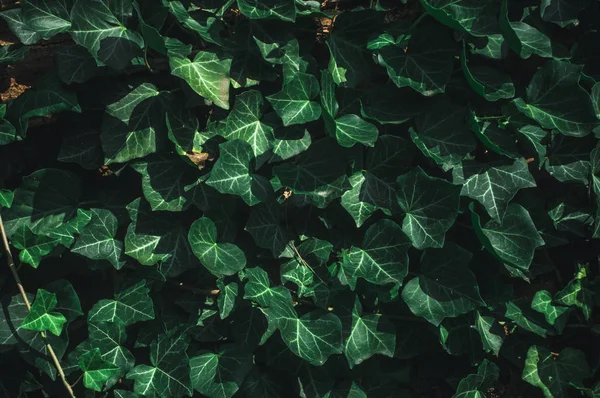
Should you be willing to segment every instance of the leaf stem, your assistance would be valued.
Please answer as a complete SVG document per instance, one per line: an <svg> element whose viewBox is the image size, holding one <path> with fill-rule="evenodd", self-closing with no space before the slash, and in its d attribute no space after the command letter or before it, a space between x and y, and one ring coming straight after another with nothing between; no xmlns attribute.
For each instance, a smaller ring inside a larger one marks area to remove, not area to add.
<svg viewBox="0 0 600 398"><path fill-rule="evenodd" d="M14 262L4 227L1 215L0 216L0 234L2 238L5 254L6 252L8 266L11 271L23 300L28 311L32 308L28 298ZM70 385L67 381L64 371L50 343L47 339L45 332L40 332L41 337L45 341L46 347L59 374L63 383L71 398L76 398Z"/></svg>

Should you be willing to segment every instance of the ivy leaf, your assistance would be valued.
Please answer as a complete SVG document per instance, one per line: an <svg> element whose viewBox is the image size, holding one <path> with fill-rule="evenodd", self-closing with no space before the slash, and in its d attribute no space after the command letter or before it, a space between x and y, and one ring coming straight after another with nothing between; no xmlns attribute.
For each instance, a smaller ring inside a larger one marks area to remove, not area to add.
<svg viewBox="0 0 600 398"><path fill-rule="evenodd" d="M235 245L231 243L217 243L217 230L212 220L206 217L202 217L194 222L191 226L188 237L192 250L202 263L210 272L219 277L232 275L243 269L246 264L246 259L244 253Z"/></svg>
<svg viewBox="0 0 600 398"><path fill-rule="evenodd" d="M408 272L408 257L407 253L410 242L397 224L390 220L381 220L369 227L365 234L361 248L353 246L349 251L344 253L342 268L348 278L356 279L360 277L371 283L381 285L389 283L401 285Z"/></svg>
<svg viewBox="0 0 600 398"><path fill-rule="evenodd" d="M430 96L440 93L444 93L452 71L453 60L456 53L455 45L442 26L435 24L420 24L412 35L405 53L403 48L396 46L388 46L381 49L377 56L378 63L386 68L390 78L399 88L408 86L426 96Z"/></svg>
<svg viewBox="0 0 600 398"><path fill-rule="evenodd" d="M132 221L128 228L125 238L125 254L134 258L144 265L152 265L160 263L160 273L166 276L176 276L188 269L193 268L200 264L194 255L188 241L188 231L179 218L173 216L174 213L152 212L149 205L144 200L136 199L127 206L127 210Z"/></svg>
<svg viewBox="0 0 600 398"><path fill-rule="evenodd" d="M291 0L269 0L265 1L251 0L237 0L237 2L240 12L248 18L254 19L277 18L284 21L294 22L296 18L296 10L295 3Z"/></svg>
<svg viewBox="0 0 600 398"><path fill-rule="evenodd" d="M462 70L469 85L475 92L485 98L486 100L494 102L500 99L508 99L514 97L515 93L515 87L510 76L495 69L484 65L469 66L467 61L466 50L464 46L461 58Z"/></svg>
<svg viewBox="0 0 600 398"><path fill-rule="evenodd" d="M120 269L124 263L121 258L123 247L123 243L115 238L117 230L118 224L117 218L108 210L104 209L91 209L91 220L83 230L71 250L72 252L77 253L94 260L108 260L116 269Z"/></svg>
<svg viewBox="0 0 600 398"><path fill-rule="evenodd" d="M384 316L377 314L362 315L362 306L357 298L356 298L352 314L352 324L349 335L344 344L344 353L351 368L361 363L376 354L384 355L389 357L393 357L395 349L396 337L395 329L392 323Z"/></svg>
<svg viewBox="0 0 600 398"><path fill-rule="evenodd" d="M284 226L281 214L282 209L274 202L266 202L253 207L250 213L250 216L246 225L245 230L249 232L257 246L270 250L274 258L285 257L291 256L288 245L292 238L290 231Z"/></svg>
<svg viewBox="0 0 600 398"><path fill-rule="evenodd" d="M126 325L130 325L142 321L154 319L155 315L154 308L152 300L148 294L149 290L146 286L146 281L142 280L136 284L117 293L114 300L104 299L100 300L93 306L88 315L88 322L112 322L119 321Z"/></svg>
<svg viewBox="0 0 600 398"><path fill-rule="evenodd" d="M547 337L548 335L553 333L549 324L545 320L545 318L539 313L531 310L524 301L524 299L519 299L514 301L507 301L506 306L505 317L515 322L519 326L525 330L529 331L541 337Z"/></svg>
<svg viewBox="0 0 600 398"><path fill-rule="evenodd" d="M517 160L511 165L506 165L492 166L483 173L475 174L468 178L464 184L461 191L461 196L467 196L481 203L486 209L489 215L498 222L501 222L511 199L515 196L520 189L535 187L536 183L529 171L525 159L522 158Z"/></svg>
<svg viewBox="0 0 600 398"><path fill-rule="evenodd" d="M234 106L227 118L224 127L219 134L228 140L234 140L238 139L247 142L252 148L255 157L261 155L271 148L274 139L272 127L260 121L262 113L261 109L263 106L263 98L261 93L255 90L252 90L241 93L236 97Z"/></svg>
<svg viewBox="0 0 600 398"><path fill-rule="evenodd" d="M128 373L126 377L135 381L134 388L134 392L146 396L171 396L192 395L192 384L190 380L190 362L186 352L187 348L189 344L186 337L186 333L183 333L177 329L161 335L150 346L150 361L152 366L142 364L137 366Z"/></svg>
<svg viewBox="0 0 600 398"><path fill-rule="evenodd" d="M351 216L355 222L356 226L360 227L371 215L377 211L378 206L370 203L370 201L365 201L361 200L361 192L365 191L369 193L368 187L363 188L366 184L367 179L362 172L358 172L349 178L352 189L348 190L342 195L341 204Z"/></svg>
<svg viewBox="0 0 600 398"><path fill-rule="evenodd" d="M229 75L232 59L219 55L215 52L201 51L195 55L193 62L186 58L174 57L170 57L169 60L172 74L186 81L196 93L224 109L229 109Z"/></svg>
<svg viewBox="0 0 600 398"><path fill-rule="evenodd" d="M588 185L590 169L589 155L595 144L596 140L590 136L581 138L569 137L557 134L553 134L551 147L549 148L549 155L545 167L551 176L562 182L577 182Z"/></svg>
<svg viewBox="0 0 600 398"><path fill-rule="evenodd" d="M444 180L428 176L421 168L417 167L410 172L400 176L397 180L398 189L397 194L398 203L405 214L402 229L412 242L413 246L419 249L431 247L441 248L444 244L446 231L453 225L458 213L460 188Z"/></svg>
<svg viewBox="0 0 600 398"><path fill-rule="evenodd" d="M0 208L10 208L12 204L14 198L14 194L12 191L5 189L0 189Z"/></svg>
<svg viewBox="0 0 600 398"><path fill-rule="evenodd" d="M401 124L420 114L424 107L424 97L409 88L398 88L394 85L387 84L369 91L365 97L361 98L361 114L362 116L376 121L381 124ZM402 101L399 107L398 101Z"/></svg>
<svg viewBox="0 0 600 398"><path fill-rule="evenodd" d="M441 249L428 249L422 257L419 276L410 280L402 290L402 297L412 312L416 315L424 318L437 327L445 317L452 318L468 312L485 304L479 293L479 288L475 277L467 267L472 257L471 253L452 243L448 243Z"/></svg>
<svg viewBox="0 0 600 398"><path fill-rule="evenodd" d="M117 376L123 376L134 367L135 359L131 353L124 345L127 339L126 328L125 324L119 321L113 322L88 322L88 331L89 341L92 347L96 347L100 352L102 360L106 361L118 368L119 371L112 376L107 382L108 386L119 380L112 380Z"/></svg>
<svg viewBox="0 0 600 398"><path fill-rule="evenodd" d="M25 329L39 331L41 332L48 331L57 336L61 334L63 326L67 321L64 315L56 312L49 312L56 308L57 302L56 295L43 289L38 289L35 299L28 314L23 321L21 326Z"/></svg>
<svg viewBox="0 0 600 398"><path fill-rule="evenodd" d="M93 348L95 349L85 352L79 359L79 367L84 372L83 379L84 386L95 391L102 391L103 384L111 377L118 372L119 368L108 362L103 359L98 348Z"/></svg>
<svg viewBox="0 0 600 398"><path fill-rule="evenodd" d="M579 350L571 348L565 348L555 356L551 351L544 347L534 345L529 348L522 376L523 380L532 385L541 389L546 398L555 398L568 396L568 388L570 383L581 385L584 379L591 375L584 354Z"/></svg>
<svg viewBox="0 0 600 398"><path fill-rule="evenodd" d="M469 375L460 381L456 393L452 398L483 398L488 390L497 384L499 377L499 367L486 359L478 367L477 373Z"/></svg>
<svg viewBox="0 0 600 398"><path fill-rule="evenodd" d="M306 123L318 119L321 115L321 107L318 102L311 101L319 95L319 85L315 76L304 73L297 73L293 80L284 84L278 93L268 96L267 99L270 103L277 114L282 120L284 126Z"/></svg>
<svg viewBox="0 0 600 398"><path fill-rule="evenodd" d="M234 308L236 303L237 295L238 297L239 286L236 282L232 282L226 285L221 280L217 280L217 286L221 292L217 299L218 304L219 308L219 314L221 319L225 319L230 315Z"/></svg>
<svg viewBox="0 0 600 398"><path fill-rule="evenodd" d="M575 306L581 309L584 315L586 320L589 320L592 314L593 303L595 294L588 286L588 270L586 266L581 266L580 264L578 271L573 279L566 286L555 295L555 299L556 303L568 306Z"/></svg>
<svg viewBox="0 0 600 398"><path fill-rule="evenodd" d="M339 144L344 147L351 147L358 143L368 146L373 146L378 136L378 130L376 126L364 120L358 116L353 114L346 114L335 120L336 132L336 137Z"/></svg>
<svg viewBox="0 0 600 398"><path fill-rule="evenodd" d="M30 45L34 44L42 38L42 34L31 29L28 25L23 15L22 10L18 9L11 9L0 13L0 17L4 19L12 32L19 40L23 45Z"/></svg>
<svg viewBox="0 0 600 398"><path fill-rule="evenodd" d="M487 36L497 32L497 22L494 16L495 12L493 4L487 2L483 0L470 1L466 0L453 1L447 0L422 0L422 4L427 12L440 22L452 28L464 31L474 36Z"/></svg>
<svg viewBox="0 0 600 398"><path fill-rule="evenodd" d="M569 308L552 304L552 297L550 293L545 290L538 290L536 293L532 301L531 306L532 309L543 314L547 323L554 326L558 333L561 334L566 324L569 312Z"/></svg>
<svg viewBox="0 0 600 398"><path fill-rule="evenodd" d="M521 58L526 59L533 54L543 57L548 58L552 57L552 45L549 37L528 23L519 21L515 22L509 20L508 0L503 0L500 12L499 26L507 43L509 44L511 49L517 53Z"/></svg>
<svg viewBox="0 0 600 398"><path fill-rule="evenodd" d="M203 395L211 397L230 398L240 389L246 375L250 370L252 366L252 356L244 347L229 344L224 346L216 353L205 353L190 359L190 373L192 376L192 384L194 389Z"/></svg>
<svg viewBox="0 0 600 398"><path fill-rule="evenodd" d="M269 162L277 162L289 159L307 150L311 146L312 140L309 131L299 126L292 126L286 128L280 127L275 129L274 134L274 138L272 146L273 155Z"/></svg>
<svg viewBox="0 0 600 398"><path fill-rule="evenodd" d="M56 169L41 169L24 178L21 184L14 192L14 199L11 207L4 210L2 214L7 235L11 237L21 225L27 226L36 234L47 234L72 218L76 215L76 207L81 194L80 181L78 177L70 172Z"/></svg>
<svg viewBox="0 0 600 398"><path fill-rule="evenodd" d="M496 356L498 356L504 340L504 331L500 324L493 318L488 316L482 316L479 311L476 311L475 327L478 333L480 334L483 347L486 352L491 352Z"/></svg>
<svg viewBox="0 0 600 398"><path fill-rule="evenodd" d="M107 106L105 116L103 120L101 138L103 150L105 154L105 164L122 163L156 152L161 142L161 137L164 130L164 112L160 94L156 87L149 83L143 83L135 88L120 100Z"/></svg>
<svg viewBox="0 0 600 398"><path fill-rule="evenodd" d="M61 149L57 159L62 162L76 163L85 169L90 170L97 169L103 165L104 155L102 151L100 136L98 131L90 130L92 131L78 131L64 135L61 145Z"/></svg>
<svg viewBox="0 0 600 398"><path fill-rule="evenodd" d="M45 236L35 235L27 226L23 225L12 235L11 242L14 247L20 250L19 259L24 263L31 264L34 268L38 267L42 258L50 253L59 243L59 242L52 238Z"/></svg>
<svg viewBox="0 0 600 398"><path fill-rule="evenodd" d="M536 121L544 128L557 130L566 135L580 137L587 135L598 122L595 115L589 95L578 83L583 67L564 62L552 60L546 63L533 77L528 87L525 99L519 98L513 101L521 113Z"/></svg>
<svg viewBox="0 0 600 398"><path fill-rule="evenodd" d="M434 103L429 110L429 112L425 112L415 118L414 127L409 129L412 140L425 156L431 158L445 170L449 170L475 149L475 138L466 123L467 109L453 104L443 98Z"/></svg>
<svg viewBox="0 0 600 398"><path fill-rule="evenodd" d="M72 28L69 32L76 43L86 48L100 63L108 65L115 69L123 69L138 52L143 45L143 39L137 32L127 29L122 22L104 2L96 2L90 3L83 0L77 0L71 10ZM131 11L131 2L128 2L129 7Z"/></svg>
<svg viewBox="0 0 600 398"><path fill-rule="evenodd" d="M250 162L254 156L251 145L242 140L232 140L219 145L220 153L209 178L205 183L223 194L230 194L240 196L247 204L251 206L264 201L269 191L268 182L261 176L254 174L250 174Z"/></svg>
<svg viewBox="0 0 600 398"><path fill-rule="evenodd" d="M588 3L586 0L577 0L573 1L559 0L543 0L541 4L540 11L543 20L555 23L561 27L565 27L578 22L577 16Z"/></svg>

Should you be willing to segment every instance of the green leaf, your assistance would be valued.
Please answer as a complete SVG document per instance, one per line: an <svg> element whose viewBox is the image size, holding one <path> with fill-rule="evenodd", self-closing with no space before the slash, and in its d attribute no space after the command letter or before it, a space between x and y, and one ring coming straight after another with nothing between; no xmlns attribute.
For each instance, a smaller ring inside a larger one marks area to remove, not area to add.
<svg viewBox="0 0 600 398"><path fill-rule="evenodd" d="M218 106L224 109L229 109L229 75L232 59L213 52L205 51L200 51L195 56L193 62L186 58L170 57L169 62L172 74L186 81L193 90L201 96Z"/></svg>
<svg viewBox="0 0 600 398"><path fill-rule="evenodd" d="M503 0L500 13L499 25L500 29L511 49L517 53L521 58L525 59L529 58L532 54L547 58L552 57L552 46L550 38L545 34L529 24L521 21L514 22L509 20L508 0Z"/></svg>
<svg viewBox="0 0 600 398"><path fill-rule="evenodd" d="M6 233L10 238L21 225L29 227L33 233L44 235L49 233L71 219L76 215L76 208L81 191L79 178L71 172L55 169L41 169L24 178L21 184L14 192L14 198L11 208L5 209L2 213Z"/></svg>
<svg viewBox="0 0 600 398"><path fill-rule="evenodd" d="M99 131L89 130L91 131L75 131L64 135L61 145L61 149L57 159L62 162L75 163L88 170L92 170L100 168L104 163L104 158L101 143Z"/></svg>
<svg viewBox="0 0 600 398"><path fill-rule="evenodd" d="M231 398L240 388L246 375L250 370L252 366L252 354L240 345L225 345L216 353L208 352L190 359L190 372L192 376L192 384L194 389L205 396L223 398Z"/></svg>
<svg viewBox="0 0 600 398"><path fill-rule="evenodd" d="M20 250L19 259L24 263L31 264L34 268L38 267L42 258L50 253L59 243L57 240L46 236L35 235L27 226L23 225L11 236L11 244L16 248Z"/></svg>
<svg viewBox="0 0 600 398"><path fill-rule="evenodd" d="M552 333L550 325L546 322L544 317L539 313L531 310L524 301L522 298L514 302L508 301L506 305L505 317L515 322L518 326L539 336L546 337Z"/></svg>
<svg viewBox="0 0 600 398"><path fill-rule="evenodd" d="M480 141L485 145L485 147L494 152L512 159L517 159L521 158L517 145L519 136L515 134L510 130L493 121L488 121L484 118L480 119L472 111L470 117L472 130Z"/></svg>
<svg viewBox="0 0 600 398"><path fill-rule="evenodd" d="M229 141L238 139L247 142L251 146L255 157L261 155L271 148L274 139L272 127L260 121L262 115L263 99L262 95L259 91L251 90L242 93L236 97L234 105L225 122L225 126L218 133Z"/></svg>
<svg viewBox="0 0 600 398"><path fill-rule="evenodd" d="M488 316L482 316L479 311L476 311L475 325L476 331L480 334L483 347L486 352L490 352L497 356L498 356L504 340L504 331L500 324L493 318Z"/></svg>
<svg viewBox="0 0 600 398"><path fill-rule="evenodd" d="M188 240L188 230L182 220L171 213L159 212L152 212L149 205L144 200L136 199L127 206L127 210L132 221L127 230L124 242L125 246L125 254L137 260L144 265L160 264L159 271L166 276L176 276L188 269L198 266L199 262L193 253Z"/></svg>
<svg viewBox="0 0 600 398"><path fill-rule="evenodd" d="M555 295L554 299L556 303L568 306L574 306L580 308L585 317L588 321L592 315L592 311L595 293L588 286L588 270L586 266L581 266L580 264L578 271L573 279L561 290Z"/></svg>
<svg viewBox="0 0 600 398"><path fill-rule="evenodd" d="M342 195L341 204L351 216L355 222L357 227L363 226L362 225L378 208L379 207L369 202L361 200L361 192L369 190L365 185L367 180L362 172L358 172L349 178L352 189L348 190ZM393 190L389 191L393 194Z"/></svg>
<svg viewBox="0 0 600 398"><path fill-rule="evenodd" d="M95 60L85 48L77 45L70 46L62 46L56 49L55 54L55 60L58 70L58 74L61 80L66 84L79 83L83 83L99 75L102 70L97 65Z"/></svg>
<svg viewBox="0 0 600 398"><path fill-rule="evenodd" d="M288 245L292 238L290 231L284 226L284 222L282 214L282 208L275 202L271 202L264 203L254 206L250 212L250 216L244 229L249 232L257 246L270 250L274 258L285 257L291 256Z"/></svg>
<svg viewBox="0 0 600 398"><path fill-rule="evenodd" d="M489 101L496 101L500 99L508 99L514 97L515 93L515 87L510 76L493 68L483 65L478 65L469 67L467 60L466 47L464 47L461 59L462 70L469 85L475 92Z"/></svg>
<svg viewBox="0 0 600 398"><path fill-rule="evenodd" d="M246 259L244 253L235 245L231 243L217 243L217 230L212 220L206 217L202 217L194 222L191 226L188 237L192 250L204 266L213 274L219 277L232 275L243 269L246 264Z"/></svg>
<svg viewBox="0 0 600 398"><path fill-rule="evenodd" d="M462 30L474 36L487 36L496 32L497 28L497 22L494 17L495 11L494 5L484 0L477 0L473 1L463 0L454 1L446 0L422 0L421 3L427 12L440 22L452 28Z"/></svg>
<svg viewBox="0 0 600 398"><path fill-rule="evenodd" d="M390 220L382 220L370 226L366 232L360 248L354 246L344 253L342 268L347 278L355 279L360 277L371 283L381 285L389 283L401 285L408 272L408 257L407 253L410 243L398 225Z"/></svg>
<svg viewBox="0 0 600 398"><path fill-rule="evenodd" d="M96 391L101 391L104 384L108 379L118 372L119 368L108 362L103 359L98 348L94 348L93 350L88 351L81 356L78 361L80 369L84 372L83 377L83 382L85 387Z"/></svg>
<svg viewBox="0 0 600 398"><path fill-rule="evenodd" d="M362 306L357 298L356 298L352 314L352 325L348 336L344 344L344 353L351 368L361 363L376 354L384 355L389 357L393 357L396 344L396 335L394 326L386 317L379 314L374 314L362 315Z"/></svg>
<svg viewBox="0 0 600 398"><path fill-rule="evenodd" d="M105 154L105 164L118 163L123 163L136 158L141 158L157 151L164 131L164 106L161 100L161 94L153 84L143 83L135 88L120 100L107 106L102 125L101 141L103 150Z"/></svg>
<svg viewBox="0 0 600 398"><path fill-rule="evenodd" d="M444 180L429 176L418 166L410 172L400 176L397 180L398 189L397 194L397 201L405 215L403 220L402 229L412 242L413 246L421 250L430 247L441 248L444 244L446 231L453 225L458 213L460 197L460 188Z"/></svg>
<svg viewBox="0 0 600 398"><path fill-rule="evenodd" d="M67 320L64 315L56 312L49 312L56 308L57 302L56 295L43 289L38 289L35 299L28 314L23 321L21 326L25 329L39 331L41 332L48 331L57 336L61 334L63 327Z"/></svg>
<svg viewBox="0 0 600 398"><path fill-rule="evenodd" d="M88 322L112 322L119 321L126 325L130 325L142 321L154 319L154 308L152 300L148 294L149 290L146 286L146 281L142 280L134 285L117 293L114 300L104 299L100 300L93 306L88 315Z"/></svg>
<svg viewBox="0 0 600 398"><path fill-rule="evenodd" d="M505 44L505 40L502 34L492 34L481 40L474 43L470 43L469 45L471 48L471 52L475 54L480 55L486 58L499 60L505 58L507 54L508 50L507 46Z"/></svg>
<svg viewBox="0 0 600 398"><path fill-rule="evenodd" d="M453 243L447 243L443 249L430 249L425 252L421 260L418 276L410 280L402 290L402 298L414 314L425 319L436 326L440 324L444 318L452 318L467 313L476 308L485 304L479 293L479 289L476 278L467 267L473 255L467 251Z"/></svg>
<svg viewBox="0 0 600 398"><path fill-rule="evenodd" d="M527 141L534 149L538 156L538 162L539 168L541 168L546 159L547 147L541 143L547 135L547 132L538 126L532 125L527 125L518 129L518 133L524 137Z"/></svg>
<svg viewBox="0 0 600 398"><path fill-rule="evenodd" d="M552 297L550 293L545 290L538 290L536 293L532 301L531 306L532 309L543 314L547 323L554 326L558 333L561 334L566 324L569 313L569 308L552 304Z"/></svg>
<svg viewBox="0 0 600 398"><path fill-rule="evenodd" d="M59 33L67 31L71 28L70 15L64 0L24 0L21 6L21 11L28 28L40 35L40 37L47 40Z"/></svg>
<svg viewBox="0 0 600 398"><path fill-rule="evenodd" d="M8 25L11 31L19 40L22 44L29 45L34 44L42 38L43 34L30 28L24 17L22 10L17 8L4 11L0 13L0 17L4 19Z"/></svg>
<svg viewBox="0 0 600 398"><path fill-rule="evenodd" d="M250 162L254 156L252 148L249 144L241 140L232 140L219 145L220 153L209 178L205 183L221 193L240 196L247 204L251 206L264 201L269 191L266 180L261 176L250 173Z"/></svg>
<svg viewBox="0 0 600 398"><path fill-rule="evenodd" d="M88 335L91 346L98 348L101 354L101 358L119 369L115 376L123 376L134 367L135 359L131 353L124 345L127 339L126 325L119 321L114 322L88 322ZM112 377L106 384L110 385L119 380L112 380L116 377Z"/></svg>
<svg viewBox="0 0 600 398"><path fill-rule="evenodd" d="M431 158L445 170L451 169L475 149L475 138L466 122L467 110L463 107L452 104L447 99L443 98L434 103L429 110L416 117L414 123L414 128L409 129L413 141L425 156Z"/></svg>
<svg viewBox="0 0 600 398"><path fill-rule="evenodd" d="M123 243L115 238L118 226L117 218L108 210L104 209L91 209L91 220L82 231L71 250L73 252L84 256L94 260L108 260L116 269L120 269L124 263L122 259Z"/></svg>
<svg viewBox="0 0 600 398"><path fill-rule="evenodd" d="M142 175L142 189L144 194L144 198L148 201L153 211L182 211L188 208L193 202L199 177L199 173L193 168L181 161L180 156L168 154L162 154L158 155L151 155L144 158L131 164L132 168ZM178 175L177 179L172 178L173 175Z"/></svg>
<svg viewBox="0 0 600 398"><path fill-rule="evenodd" d="M583 380L591 375L585 357L584 353L579 350L571 348L565 348L555 356L551 351L546 348L534 345L529 348L522 376L523 380L532 385L541 389L545 397L550 398L555 398L568 396L568 388L570 383L581 384Z"/></svg>
<svg viewBox="0 0 600 398"><path fill-rule="evenodd" d="M426 96L444 93L452 71L453 61L456 54L456 48L445 28L436 24L420 24L412 35L406 51L401 47L395 46L388 46L381 49L377 56L377 62L386 68L390 79L399 87L409 87Z"/></svg>
<svg viewBox="0 0 600 398"><path fill-rule="evenodd" d="M214 13L202 10L197 10L189 12L181 1L163 1L162 3L177 20L181 24L186 28L198 34L204 40L210 43L221 45L223 40L220 36L224 27L222 22ZM167 37L165 40L165 47L167 47L167 52L170 57L174 55L181 58L185 58L191 51L191 44L189 50L181 51L185 48L181 42L173 38Z"/></svg>
<svg viewBox="0 0 600 398"><path fill-rule="evenodd" d="M321 107L318 102L311 101L319 95L319 85L315 76L304 73L297 73L292 81L284 84L278 93L268 96L267 99L277 114L282 120L284 126L297 124L301 124L316 120L321 116Z"/></svg>
<svg viewBox="0 0 600 398"><path fill-rule="evenodd" d="M12 191L5 189L0 189L0 208L10 208L14 199L14 194Z"/></svg>
<svg viewBox="0 0 600 398"><path fill-rule="evenodd" d="M590 169L589 155L594 146L596 141L593 137L589 136L582 138L568 137L561 135L553 134L552 144L549 150L549 155L545 167L549 174L561 182L578 182L588 185Z"/></svg>
<svg viewBox="0 0 600 398"><path fill-rule="evenodd" d="M335 119L336 133L336 137L339 144L344 147L351 147L358 143L368 146L373 146L378 136L378 130L376 126L364 120L358 116L353 114L347 114Z"/></svg>
<svg viewBox="0 0 600 398"><path fill-rule="evenodd" d="M59 243L66 247L70 247L75 241L76 237L91 220L92 214L90 210L77 209L77 215L73 218L48 232L44 235L56 240Z"/></svg>
<svg viewBox="0 0 600 398"><path fill-rule="evenodd" d="M220 294L217 300L219 308L219 314L221 319L225 319L230 315L234 308L236 303L237 295L238 297L239 286L235 281L225 285L221 280L217 281L217 286L220 290Z"/></svg>
<svg viewBox="0 0 600 398"><path fill-rule="evenodd" d="M190 361L186 352L189 344L186 337L186 333L179 332L176 327L174 331L160 335L150 346L150 361L152 366L143 364L137 366L128 373L126 377L135 381L134 388L134 392L146 396L154 396L158 397L173 396L192 395L192 384L190 380Z"/></svg>
<svg viewBox="0 0 600 398"><path fill-rule="evenodd" d="M14 63L24 58L29 49L27 46L20 46L15 49L13 44L7 44L9 45L4 45L0 47L0 64L9 64Z"/></svg>
<svg viewBox="0 0 600 398"><path fill-rule="evenodd" d="M527 188L536 187L536 183L528 169L528 163L522 158L517 160L511 165L505 165L491 166L484 172L472 175L464 183L461 192L461 196L467 196L477 201L483 205L491 217L498 222L502 221L510 200L515 196L520 189Z"/></svg>
<svg viewBox="0 0 600 398"><path fill-rule="evenodd" d="M544 241L539 234L533 222L529 213L525 208L518 204L512 202L507 208L502 223L492 219L482 227L480 224L479 218L472 205L470 206L473 217L473 224L478 236L482 242L483 246L500 259L506 263L516 267L522 270L528 270L533 258L535 249L545 244Z"/></svg>
<svg viewBox="0 0 600 398"><path fill-rule="evenodd" d="M577 17L581 10L588 4L588 0L576 0L572 1L562 0L542 0L540 11L543 20L555 23L561 27L565 27L572 24L576 24L579 22Z"/></svg>
<svg viewBox="0 0 600 398"><path fill-rule="evenodd" d="M285 21L294 22L296 18L296 10L295 3L291 0L266 0L261 1L255 0L237 0L237 2L240 12L247 17L251 19L255 19L276 18Z"/></svg>
<svg viewBox="0 0 600 398"><path fill-rule="evenodd" d="M536 121L544 128L557 130L566 135L580 137L587 135L598 122L589 95L579 84L579 80L583 67L564 62L552 60L544 64L542 68L536 72L527 88L527 94L524 100L519 98L513 101L519 110L526 116Z"/></svg>
<svg viewBox="0 0 600 398"><path fill-rule="evenodd" d="M366 96L361 99L361 114L362 116L376 121L381 124L401 124L420 114L425 106L423 96L408 88L398 88L394 85L387 84L369 90Z"/></svg>
<svg viewBox="0 0 600 398"><path fill-rule="evenodd" d="M274 132L274 139L272 144L273 157L268 161L271 163L286 160L292 158L308 149L312 143L312 139L309 131L299 126L292 126L287 128L281 127L276 128Z"/></svg>
<svg viewBox="0 0 600 398"><path fill-rule="evenodd" d="M88 49L91 55L95 57L99 64L105 64L115 69L122 69L129 64L132 58L137 55L143 45L143 38L136 32L128 29L105 2L89 2L85 0L77 0L71 10L72 27L69 32L76 43ZM131 10L131 2L128 2L129 10Z"/></svg>
<svg viewBox="0 0 600 398"><path fill-rule="evenodd" d="M485 359L479 366L476 374L471 374L461 380L457 388L456 393L452 398L484 398L487 391L494 388L498 382L499 376L499 369L497 365Z"/></svg>

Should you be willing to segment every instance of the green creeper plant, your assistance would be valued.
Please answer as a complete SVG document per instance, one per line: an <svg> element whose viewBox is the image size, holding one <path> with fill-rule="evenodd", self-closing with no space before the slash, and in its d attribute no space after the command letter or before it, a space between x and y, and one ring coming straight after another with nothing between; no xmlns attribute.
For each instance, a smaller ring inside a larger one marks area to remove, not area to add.
<svg viewBox="0 0 600 398"><path fill-rule="evenodd" d="M0 227L3 245L0 278L0 389L6 396L135 397L502 397L598 397L600 372L600 49L599 0L544 0L523 2L482 0L323 1L283 0L21 0L0 8L3 43L0 47L0 76L5 80L0 107Z"/></svg>

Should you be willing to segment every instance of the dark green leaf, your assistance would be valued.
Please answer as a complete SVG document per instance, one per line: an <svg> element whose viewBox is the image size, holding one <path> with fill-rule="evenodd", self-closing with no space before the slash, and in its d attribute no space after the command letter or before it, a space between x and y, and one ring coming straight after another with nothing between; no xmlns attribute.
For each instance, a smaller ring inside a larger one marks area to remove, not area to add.
<svg viewBox="0 0 600 398"><path fill-rule="evenodd" d="M267 99L273 107L278 116L282 119L284 126L306 123L318 119L321 115L321 107L318 102L310 101L319 95L319 85L315 76L303 73L297 73L292 81L284 84L281 90L277 93L267 97Z"/></svg>
<svg viewBox="0 0 600 398"><path fill-rule="evenodd" d="M141 280L140 282L116 294L114 300L105 299L98 301L90 311L88 317L88 322L113 322L120 321L126 325L130 325L140 321L144 321L154 319L154 308L152 300L148 294L149 290L146 286L146 280Z"/></svg>
<svg viewBox="0 0 600 398"><path fill-rule="evenodd" d="M77 253L94 260L108 260L116 269L120 269L123 264L122 255L123 247L123 243L115 238L117 230L118 224L117 218L108 210L104 209L91 209L91 220L82 231L74 246L71 248L72 252Z"/></svg>

